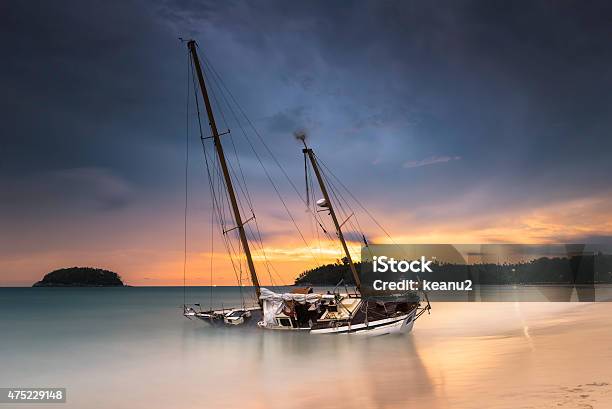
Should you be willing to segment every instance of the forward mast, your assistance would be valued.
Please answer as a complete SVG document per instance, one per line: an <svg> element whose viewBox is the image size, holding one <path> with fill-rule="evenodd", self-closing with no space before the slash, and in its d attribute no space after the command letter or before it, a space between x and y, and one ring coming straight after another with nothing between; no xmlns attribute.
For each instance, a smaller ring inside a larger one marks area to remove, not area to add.
<svg viewBox="0 0 612 409"><path fill-rule="evenodd" d="M353 276L356 287L358 291L361 291L361 281L353 261L341 228L342 226L339 222L325 184L315 155L312 149L307 147L305 140L301 139L304 146L303 153L308 156L315 174L324 199L323 207L328 209L334 225L335 227L337 236L341 244L350 269Z"/></svg>

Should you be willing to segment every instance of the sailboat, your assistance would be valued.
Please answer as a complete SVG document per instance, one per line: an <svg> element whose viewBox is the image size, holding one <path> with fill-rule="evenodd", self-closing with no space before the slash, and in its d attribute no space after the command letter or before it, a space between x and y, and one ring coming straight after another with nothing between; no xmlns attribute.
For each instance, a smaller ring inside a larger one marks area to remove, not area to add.
<svg viewBox="0 0 612 409"><path fill-rule="evenodd" d="M190 39L187 43L192 70L197 81L210 126L211 136L201 140L212 138L224 188L235 227L222 231L225 235L231 230L237 230L241 248L255 293L256 305L248 306L244 303L240 306L217 309L202 310L199 304L183 305L183 315L188 318L196 318L218 326L235 326L254 325L265 330L308 332L312 334L353 334L380 335L410 332L416 319L431 308L427 299L424 305L416 294L388 297L366 294L363 290L361 280L347 244L342 227L350 218L340 222L317 156L313 149L309 147L303 134L296 135L302 144L305 166L309 163L323 197L316 202L317 212L325 213L331 219L336 237L341 245L344 256L343 260L351 272L355 287L353 293L345 286L345 292L341 292L338 285L332 290L321 293L313 291L311 287L293 289L289 292L277 292L261 287L246 231L245 226L251 219L244 221L234 184L217 125L195 41Z"/></svg>

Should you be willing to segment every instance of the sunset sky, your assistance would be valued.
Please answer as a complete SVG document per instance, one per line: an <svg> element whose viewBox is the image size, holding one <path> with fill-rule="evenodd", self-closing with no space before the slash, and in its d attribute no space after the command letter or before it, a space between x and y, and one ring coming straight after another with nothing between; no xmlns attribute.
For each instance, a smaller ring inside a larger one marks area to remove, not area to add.
<svg viewBox="0 0 612 409"><path fill-rule="evenodd" d="M177 37L197 39L201 53L212 62L299 190L304 190L302 152L292 135L297 129L307 129L310 145L399 243L459 243L610 242L612 238L612 46L611 2L534 1L497 3L461 1L437 2L344 2L129 1L119 2L3 2L0 7L2 108L0 112L0 286L30 285L52 269L80 265L103 267L120 273L129 285L182 285L187 68L187 50ZM251 191L267 257L274 265L277 282L289 282L304 269L341 257L336 243L319 242L310 229L305 208L264 149L259 153L312 248L301 241L248 144L232 130L233 139ZM190 145L187 284L210 284L210 196L191 104L189 113ZM237 283L217 236L214 251L214 283L232 285ZM360 219L370 242L386 242L386 236L364 217ZM269 283L269 274L261 269L262 282ZM350 242L356 256L361 243Z"/></svg>

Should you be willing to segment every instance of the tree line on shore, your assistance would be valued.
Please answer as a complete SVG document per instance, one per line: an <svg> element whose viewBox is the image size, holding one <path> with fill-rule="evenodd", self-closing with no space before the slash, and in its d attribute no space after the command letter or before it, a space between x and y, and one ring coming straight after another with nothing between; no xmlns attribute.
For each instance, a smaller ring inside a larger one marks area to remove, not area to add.
<svg viewBox="0 0 612 409"><path fill-rule="evenodd" d="M487 284L577 284L612 283L612 255L599 253L591 255L581 255L569 257L542 257L526 262L510 263L457 264L436 262L431 265L433 272L430 276L440 280L472 279L474 283ZM342 280L348 285L355 283L346 259L332 264L323 265L303 272L295 280L295 285L335 285ZM384 279L386 275L392 280L400 278L396 274L382 274L372 272L372 264L368 262L357 262L355 265L363 282L369 282L368 278ZM420 278L428 278L426 274L422 274ZM413 278L408 275L404 278Z"/></svg>

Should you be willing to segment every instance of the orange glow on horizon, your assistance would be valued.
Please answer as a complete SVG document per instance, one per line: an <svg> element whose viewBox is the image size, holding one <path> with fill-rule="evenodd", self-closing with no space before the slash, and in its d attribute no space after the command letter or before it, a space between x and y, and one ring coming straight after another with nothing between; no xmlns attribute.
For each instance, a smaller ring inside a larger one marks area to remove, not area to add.
<svg viewBox="0 0 612 409"><path fill-rule="evenodd" d="M585 236L612 235L612 210L608 196L575 200L532 209L521 214L511 212L487 216L456 219L451 222L424 222L411 218L409 212L390 214L380 221L385 226L392 226L393 243L555 243L574 242ZM101 235L77 248L78 240L54 250L40 250L34 253L17 253L0 260L0 286L29 285L38 280L46 273L58 268L73 266L93 266L110 269L121 274L127 284L141 286L183 286L183 266L182 231L174 226L149 226L144 222L141 230L132 227L129 236L118 236L124 241L111 242L114 237L106 238ZM307 246L292 233L278 233L263 241L265 254L254 245L252 249L260 282L264 285L292 284L295 277L305 270L341 259L342 253L338 242L329 240L310 240ZM211 253L194 251L193 248L210 248L204 236L193 240L187 258L186 285L211 285L210 269ZM235 274L228 256L219 246L212 255L214 269L212 283L216 285L250 284L247 267L242 263L242 273ZM350 242L349 247L354 259L360 260L361 242ZM369 235L368 242L377 244L390 243L389 237ZM266 268L266 259L272 267Z"/></svg>

